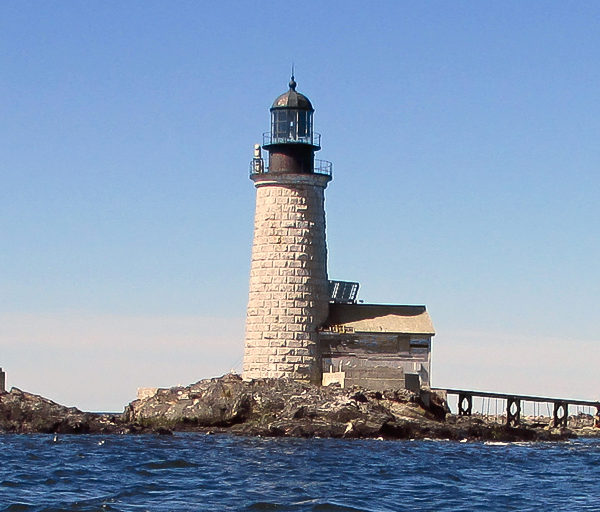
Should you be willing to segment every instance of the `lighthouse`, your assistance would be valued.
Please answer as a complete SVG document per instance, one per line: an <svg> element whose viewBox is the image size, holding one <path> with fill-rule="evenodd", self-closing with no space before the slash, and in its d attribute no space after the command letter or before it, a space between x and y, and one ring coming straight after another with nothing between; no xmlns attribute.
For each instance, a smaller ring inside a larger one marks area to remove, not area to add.
<svg viewBox="0 0 600 512"><path fill-rule="evenodd" d="M321 149L320 135L312 130L314 109L308 97L296 91L297 84L292 74L288 90L276 98L270 109L271 117L271 130L263 134L263 144L255 147L249 175L256 188L256 203L243 369L243 378L248 380L259 378L289 378L316 383L321 383L321 366L319 348L319 329L327 320L329 309L324 199L324 191L332 177L332 163L315 159L315 152Z"/></svg>

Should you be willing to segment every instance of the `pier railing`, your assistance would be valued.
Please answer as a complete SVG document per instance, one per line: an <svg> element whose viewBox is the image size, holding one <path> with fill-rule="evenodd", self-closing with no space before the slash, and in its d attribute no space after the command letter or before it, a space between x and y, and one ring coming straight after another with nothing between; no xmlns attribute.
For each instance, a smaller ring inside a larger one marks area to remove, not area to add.
<svg viewBox="0 0 600 512"><path fill-rule="evenodd" d="M569 415L569 405L596 408L596 417L595 426L600 428L600 401L594 401L578 400L524 395L508 394L468 390L433 388L437 390L445 391L448 395L458 395L458 416L471 416L473 412L473 397L486 398L492 398L506 401L506 424L513 427L521 425L522 402L544 403L553 404L553 408L552 419L554 427L567 427Z"/></svg>

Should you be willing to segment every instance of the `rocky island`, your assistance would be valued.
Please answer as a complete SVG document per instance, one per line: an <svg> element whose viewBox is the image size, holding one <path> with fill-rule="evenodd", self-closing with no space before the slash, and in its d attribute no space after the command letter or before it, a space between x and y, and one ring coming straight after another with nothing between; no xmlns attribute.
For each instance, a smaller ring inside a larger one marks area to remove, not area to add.
<svg viewBox="0 0 600 512"><path fill-rule="evenodd" d="M244 382L239 375L229 374L222 377L202 380L189 386L160 389L154 395L128 404L122 414L105 414L85 412L57 404L45 398L16 389L0 395L0 433L52 433L67 434L88 433L105 434L148 433L169 434L175 431L222 433L246 436L411 439L483 440L505 441L534 440L559 440L577 436L574 431L566 429L551 429L542 425L528 425L512 428L476 417L461 417L450 414L445 398L439 392L423 389L417 394L407 390L371 391L354 387L345 389L336 385L321 387L286 379L260 379Z"/></svg>
<svg viewBox="0 0 600 512"><path fill-rule="evenodd" d="M0 433L65 433L74 434L97 433L114 433L119 431L123 426L119 415L115 416L85 412L73 407L65 407L41 396L29 393L14 387L8 392L0 393Z"/></svg>

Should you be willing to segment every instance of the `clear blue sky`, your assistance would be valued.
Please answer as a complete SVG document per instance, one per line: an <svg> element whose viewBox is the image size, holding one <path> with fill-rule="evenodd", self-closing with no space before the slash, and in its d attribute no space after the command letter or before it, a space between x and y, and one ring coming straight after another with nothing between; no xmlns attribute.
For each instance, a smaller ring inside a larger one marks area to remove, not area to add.
<svg viewBox="0 0 600 512"><path fill-rule="evenodd" d="M595 2L215 2L17 2L0 4L0 365L8 371L9 384L85 409L121 410L140 386L184 384L223 373L241 363L255 192L247 174L253 146L269 126L269 104L288 86L290 63L295 62L298 86L314 103L316 130L323 134L321 157L334 162L334 179L326 192L330 277L359 281L364 302L426 304L435 324L433 385L599 398L600 204L600 5Z"/></svg>

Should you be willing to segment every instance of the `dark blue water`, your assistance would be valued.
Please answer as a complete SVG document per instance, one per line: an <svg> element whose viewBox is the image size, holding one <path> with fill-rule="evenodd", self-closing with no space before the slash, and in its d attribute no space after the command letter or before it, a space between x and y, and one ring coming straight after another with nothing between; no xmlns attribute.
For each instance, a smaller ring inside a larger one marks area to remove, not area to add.
<svg viewBox="0 0 600 512"><path fill-rule="evenodd" d="M0 435L0 511L20 512L97 511L320 511L510 511L538 510L551 511L600 511L600 440L585 440L563 443L489 445L478 443L419 441L314 440L243 438L194 434L178 434L173 437L143 436L63 436L55 443L52 436L40 435Z"/></svg>

